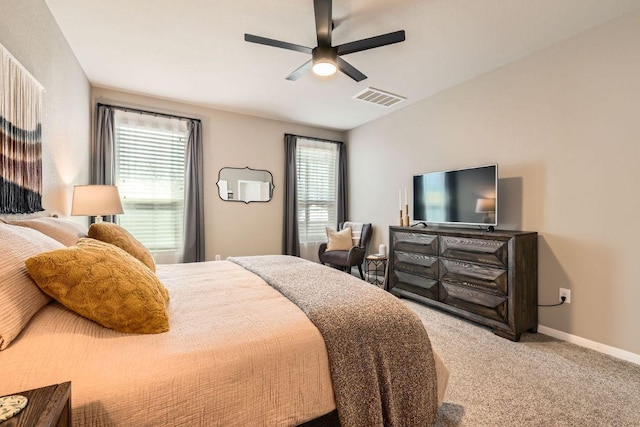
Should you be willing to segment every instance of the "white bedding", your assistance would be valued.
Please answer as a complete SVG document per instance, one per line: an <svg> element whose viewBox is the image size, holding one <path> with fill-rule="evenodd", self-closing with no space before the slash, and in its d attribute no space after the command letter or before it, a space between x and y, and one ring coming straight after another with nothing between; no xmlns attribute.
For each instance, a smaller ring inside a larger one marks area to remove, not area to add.
<svg viewBox="0 0 640 427"><path fill-rule="evenodd" d="M261 425L267 426L296 425L327 413L335 409L327 356L322 336L300 309L256 276L230 261L191 264L160 265L157 273L170 292L170 332L156 335L131 335L112 331L68 311L55 302L42 309L13 343L0 354L0 395L72 380L72 420L74 426L94 425L107 426L181 425L234 426ZM436 356L439 381L439 399L441 403L448 376L446 369Z"/></svg>

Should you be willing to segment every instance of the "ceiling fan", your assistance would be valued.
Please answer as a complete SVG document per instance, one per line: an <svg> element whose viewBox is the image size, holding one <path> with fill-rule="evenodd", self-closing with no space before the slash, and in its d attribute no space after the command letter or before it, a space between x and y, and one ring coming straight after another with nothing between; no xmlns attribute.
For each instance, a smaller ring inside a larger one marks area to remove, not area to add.
<svg viewBox="0 0 640 427"><path fill-rule="evenodd" d="M333 28L332 11L332 0L314 0L314 5L317 39L317 47L313 48L253 35L245 33L245 41L270 46L311 54L312 58L286 77L287 80L295 81L311 68L317 75L326 76L334 74L338 69L357 82L364 80L368 77L340 57L344 55L404 41L406 36L404 30L393 32L332 47L332 32Z"/></svg>

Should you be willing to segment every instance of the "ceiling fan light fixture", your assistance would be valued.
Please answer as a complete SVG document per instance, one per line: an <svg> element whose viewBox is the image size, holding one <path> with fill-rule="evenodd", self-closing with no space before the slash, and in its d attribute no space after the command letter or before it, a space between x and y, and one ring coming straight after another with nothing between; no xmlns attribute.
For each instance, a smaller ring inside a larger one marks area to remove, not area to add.
<svg viewBox="0 0 640 427"><path fill-rule="evenodd" d="M324 61L320 62L315 62L312 68L313 72L317 75L324 76L329 76L334 74L337 70L335 63L328 61Z"/></svg>
<svg viewBox="0 0 640 427"><path fill-rule="evenodd" d="M337 70L337 53L336 49L328 47L315 47L312 52L313 63L312 70L316 75L325 76L333 75Z"/></svg>

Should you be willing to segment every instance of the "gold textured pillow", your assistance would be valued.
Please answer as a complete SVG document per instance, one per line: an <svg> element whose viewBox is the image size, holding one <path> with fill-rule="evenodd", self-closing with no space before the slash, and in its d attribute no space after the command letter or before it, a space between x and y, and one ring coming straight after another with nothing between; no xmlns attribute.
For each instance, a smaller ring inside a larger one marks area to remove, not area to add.
<svg viewBox="0 0 640 427"><path fill-rule="evenodd" d="M60 242L66 246L71 246L75 244L79 238L87 236L87 227L79 224L71 220L53 217L42 217L33 219L21 220L16 220L8 221L9 224L31 228L40 232Z"/></svg>
<svg viewBox="0 0 640 427"><path fill-rule="evenodd" d="M149 251L132 235L125 229L113 223L102 222L98 224L92 224L89 229L88 234L89 237L114 245L124 250L139 260L148 267L151 271L155 272L155 262L153 257Z"/></svg>
<svg viewBox="0 0 640 427"><path fill-rule="evenodd" d="M87 248L88 247L92 248L96 251L101 251L105 247L115 248L129 256L130 259L136 261L143 266L145 265L142 262L135 258L130 254L114 245L91 238L87 238L81 239L77 242L77 245L83 248ZM168 302L170 298L168 291L164 285L158 279L157 281L158 289L162 296L165 302ZM157 278L152 271L152 275Z"/></svg>
<svg viewBox="0 0 640 427"><path fill-rule="evenodd" d="M36 313L52 300L38 288L27 272L25 265L25 260L42 252L63 248L62 244L32 229L0 223L0 350L4 350L18 335Z"/></svg>
<svg viewBox="0 0 640 427"><path fill-rule="evenodd" d="M327 227L326 231L328 239L327 247L326 251L346 250L350 250L353 245L352 238L352 230L349 226L340 231L336 231L331 228Z"/></svg>
<svg viewBox="0 0 640 427"><path fill-rule="evenodd" d="M127 333L161 333L169 330L169 319L165 300L159 289L162 285L154 274L140 262L121 249L110 244L83 238L74 246L43 253L27 259L26 268L42 291L73 311L108 328Z"/></svg>

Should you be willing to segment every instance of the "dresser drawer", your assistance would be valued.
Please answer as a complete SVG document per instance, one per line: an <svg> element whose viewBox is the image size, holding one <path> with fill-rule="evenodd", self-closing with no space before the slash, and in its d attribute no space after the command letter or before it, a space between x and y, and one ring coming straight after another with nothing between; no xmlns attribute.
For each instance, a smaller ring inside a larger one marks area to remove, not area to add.
<svg viewBox="0 0 640 427"><path fill-rule="evenodd" d="M438 281L434 278L429 278L421 276L400 271L395 271L392 277L391 288L396 288L403 289L415 294L438 301L439 295Z"/></svg>
<svg viewBox="0 0 640 427"><path fill-rule="evenodd" d="M507 268L508 264L508 246L507 241L472 238L449 236L441 236L440 243L440 255L444 257L487 264L500 267Z"/></svg>
<svg viewBox="0 0 640 427"><path fill-rule="evenodd" d="M440 280L468 287L477 289L494 294L503 296L508 295L508 276L507 271L502 269L483 265L441 258L440 261Z"/></svg>
<svg viewBox="0 0 640 427"><path fill-rule="evenodd" d="M394 265L395 269L417 274L437 279L439 274L438 261L437 257L428 255L398 251L395 251L394 258Z"/></svg>
<svg viewBox="0 0 640 427"><path fill-rule="evenodd" d="M437 256L438 254L438 236L418 233L400 232L394 232L392 244L395 251L413 252L418 253Z"/></svg>
<svg viewBox="0 0 640 427"><path fill-rule="evenodd" d="M488 318L502 322L507 323L507 306L508 299L506 296L502 296L491 294L470 288L466 286L458 286L457 284L441 281L439 292L440 301L444 303L479 315Z"/></svg>

